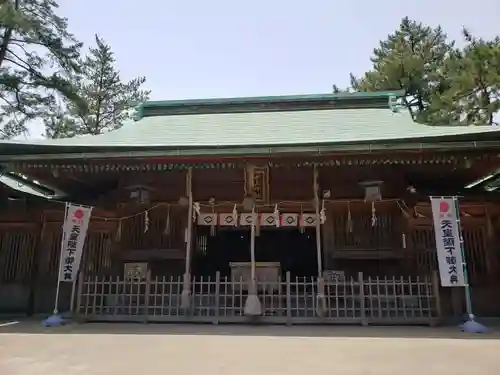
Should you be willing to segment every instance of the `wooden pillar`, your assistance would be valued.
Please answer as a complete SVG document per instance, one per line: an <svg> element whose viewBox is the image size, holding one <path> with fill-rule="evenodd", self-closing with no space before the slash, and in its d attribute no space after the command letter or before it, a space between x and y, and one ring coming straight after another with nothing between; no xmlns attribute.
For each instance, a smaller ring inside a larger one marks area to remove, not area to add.
<svg viewBox="0 0 500 375"><path fill-rule="evenodd" d="M190 167L187 172L186 179L186 192L188 199L188 209L186 231L185 241L186 243L186 251L185 270L183 278L183 289L181 295L181 307L185 309L189 308L190 304L191 286L191 247L192 228L193 220L192 218L193 214L193 208L192 185L192 168Z"/></svg>
<svg viewBox="0 0 500 375"><path fill-rule="evenodd" d="M321 240L321 230L320 207L318 175L318 172L316 164L314 164L313 175L313 187L315 204L316 222L316 240L317 262L317 295L316 312L318 316L323 316L325 312L326 308L326 303L324 294L325 288L323 276L323 272Z"/></svg>
<svg viewBox="0 0 500 375"><path fill-rule="evenodd" d="M316 240L317 260L317 264L318 278L322 278L323 265L322 265L321 236L320 210L320 203L318 189L319 191L318 177L318 173L316 165L314 165L313 177L314 199L315 203L316 223Z"/></svg>
<svg viewBox="0 0 500 375"><path fill-rule="evenodd" d="M39 270L40 256L42 252L48 250L43 248L45 232L46 232L46 220L45 215L42 211L39 227L39 230L37 239L34 245L33 252L31 268L30 287L28 302L27 313L30 316L36 313L36 295L38 283L39 274Z"/></svg>
<svg viewBox="0 0 500 375"><path fill-rule="evenodd" d="M488 205L486 203L485 208L485 213L486 229L485 258L488 275L487 274L487 279L489 283L495 281L497 276L498 268L498 262L495 256L495 251L498 243L495 235L495 231L490 212Z"/></svg>
<svg viewBox="0 0 500 375"><path fill-rule="evenodd" d="M250 244L251 266L251 277L249 289L247 298L245 302L244 311L245 315L252 316L257 316L262 314L262 307L257 295L256 265L255 252L255 229L257 218L255 211L255 206L253 206L252 209L251 233Z"/></svg>

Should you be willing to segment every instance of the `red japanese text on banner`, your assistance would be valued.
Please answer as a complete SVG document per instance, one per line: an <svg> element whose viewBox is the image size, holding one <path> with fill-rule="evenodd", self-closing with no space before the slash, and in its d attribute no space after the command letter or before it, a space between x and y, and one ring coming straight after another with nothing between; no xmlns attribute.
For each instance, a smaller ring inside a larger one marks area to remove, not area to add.
<svg viewBox="0 0 500 375"><path fill-rule="evenodd" d="M442 287L461 287L465 286L465 281L463 269L463 263L461 245L460 239L461 239L459 223L459 218L454 198L437 198L431 197L431 203L436 242L437 256Z"/></svg>
<svg viewBox="0 0 500 375"><path fill-rule="evenodd" d="M77 276L82 256L83 248L85 241L91 214L92 207L85 207L68 204L67 213L63 227L63 238L61 252L61 260L59 268L59 281L64 282L72 282L76 281Z"/></svg>

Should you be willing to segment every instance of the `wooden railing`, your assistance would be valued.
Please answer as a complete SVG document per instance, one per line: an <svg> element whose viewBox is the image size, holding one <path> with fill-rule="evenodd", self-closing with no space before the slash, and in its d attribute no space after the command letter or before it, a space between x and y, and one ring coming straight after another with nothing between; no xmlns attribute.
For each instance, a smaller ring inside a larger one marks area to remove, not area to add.
<svg viewBox="0 0 500 375"><path fill-rule="evenodd" d="M439 317L439 298L436 281L429 277L416 277L382 278L365 277L360 273L358 277L336 282L327 282L324 289L325 309L322 314L318 314L318 286L315 278L292 278L288 272L286 278L260 285L258 295L262 305L262 316L258 318L261 322L294 324L309 323L396 324L433 324ZM79 284L76 310L78 316L89 321L187 321L220 323L225 322L245 322L249 319L244 314L246 284L243 280L233 281L218 274L213 278L196 278L192 279L191 300L191 308L187 310L181 309L182 277L164 277L134 281L121 278L86 278Z"/></svg>

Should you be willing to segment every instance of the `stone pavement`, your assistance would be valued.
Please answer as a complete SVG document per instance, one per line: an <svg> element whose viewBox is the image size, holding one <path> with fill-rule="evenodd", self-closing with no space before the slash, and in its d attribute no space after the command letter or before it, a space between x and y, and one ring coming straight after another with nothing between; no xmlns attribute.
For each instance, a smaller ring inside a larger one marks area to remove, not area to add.
<svg viewBox="0 0 500 375"><path fill-rule="evenodd" d="M78 324L57 328L42 328L39 322L21 322L16 324L0 326L0 375L100 375L105 374L128 375L152 375L157 374L180 375L245 375L308 374L390 375L394 374L417 375L500 375L500 332L477 336L460 333L456 328L404 327L317 327L174 325L110 324Z"/></svg>

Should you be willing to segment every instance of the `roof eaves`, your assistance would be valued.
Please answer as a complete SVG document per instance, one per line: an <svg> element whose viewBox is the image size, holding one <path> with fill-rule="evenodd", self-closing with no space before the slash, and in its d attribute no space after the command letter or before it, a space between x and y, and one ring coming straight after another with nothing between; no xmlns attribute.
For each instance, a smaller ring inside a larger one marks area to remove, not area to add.
<svg viewBox="0 0 500 375"><path fill-rule="evenodd" d="M459 150L500 148L500 140L497 141L478 141L420 142L352 143L321 145L258 146L187 148L176 148L149 150L122 151L115 149L102 152L80 152L45 154L32 154L0 155L0 162L19 161L48 160L102 159L107 158L136 158L159 157L206 157L221 156L232 157L255 156L276 156L290 154L308 154L317 156L334 153L351 152L361 152L402 151L420 151L437 149L442 150Z"/></svg>
<svg viewBox="0 0 500 375"><path fill-rule="evenodd" d="M42 197L49 199L54 199L61 198L66 196L66 194L59 190L51 187L46 186L30 179L11 172L8 172L0 175L0 182L6 186L16 191L23 193L37 196Z"/></svg>

